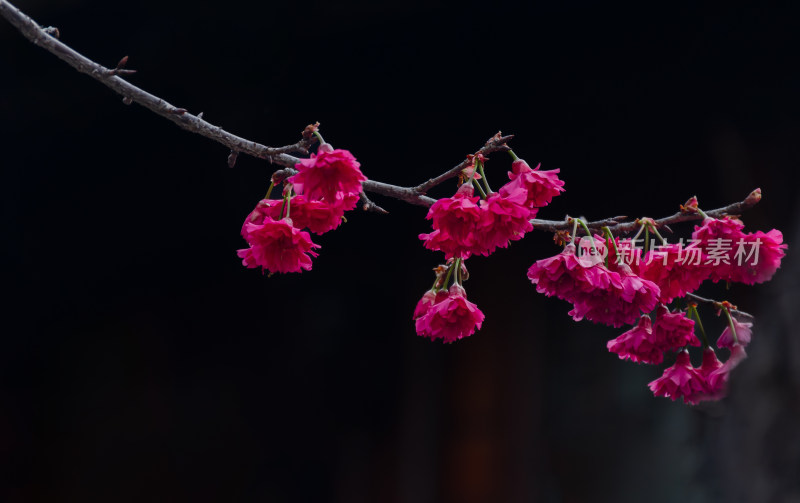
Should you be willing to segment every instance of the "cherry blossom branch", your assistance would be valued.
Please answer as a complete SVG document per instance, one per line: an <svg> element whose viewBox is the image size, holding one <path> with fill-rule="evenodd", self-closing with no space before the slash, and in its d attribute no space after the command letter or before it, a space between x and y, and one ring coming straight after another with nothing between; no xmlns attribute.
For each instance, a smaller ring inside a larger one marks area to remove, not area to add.
<svg viewBox="0 0 800 503"><path fill-rule="evenodd" d="M758 188L753 191L743 200L720 208L703 211L710 217L718 218L727 215L739 215L744 211L751 208L761 200L761 190ZM638 230L641 224L638 220L622 222L628 218L624 216L620 216L586 223L587 227L591 229L598 229L607 226L616 233L623 234ZM670 216L654 220L656 227L663 227L669 229L669 225L686 221L700 220L704 218L700 213L689 211L680 211ZM535 229L552 232L567 230L571 230L573 226L573 219L568 216L562 221L531 219Z"/></svg>
<svg viewBox="0 0 800 503"><path fill-rule="evenodd" d="M312 133L316 126L307 127L301 140L294 144L278 147L269 147L233 134L203 119L202 114L194 115L124 80L119 76L132 74L134 70L125 69L128 60L127 56L122 58L115 68L109 69L89 59L58 40L59 29L51 27L43 28L7 1L0 0L0 14L5 18L33 43L52 53L80 72L87 74L123 96L123 103L130 104L135 102L175 123L182 128L215 141L229 148L228 166L233 167L240 152L288 167L273 174L273 181L281 181L295 172L292 168L301 160L290 153L307 154L309 148L315 141ZM436 200L425 195L427 191L447 180L455 177L471 163L469 158L442 174L413 187L403 187L373 180L362 183L364 191L379 194L419 206L430 207ZM587 223L587 228L596 229L607 226L620 234L635 230L639 224L635 221L622 223L626 217L615 217ZM710 216L736 214L756 204L761 197L758 189L744 201L706 212ZM507 144L514 135L502 136L499 132L491 138L475 154L487 155L495 152L511 150ZM532 219L534 228L546 231L568 230L572 224L568 217L563 221ZM674 215L654 221L658 227L684 221L701 219L700 214L680 212ZM381 212L385 211L362 194L362 207L366 210Z"/></svg>

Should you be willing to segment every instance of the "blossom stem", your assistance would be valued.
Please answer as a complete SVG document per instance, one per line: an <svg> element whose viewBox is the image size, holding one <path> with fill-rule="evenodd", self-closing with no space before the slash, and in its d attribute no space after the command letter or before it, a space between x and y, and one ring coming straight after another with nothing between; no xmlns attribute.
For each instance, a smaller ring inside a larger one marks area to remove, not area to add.
<svg viewBox="0 0 800 503"><path fill-rule="evenodd" d="M453 270L454 266L456 262L455 259L453 263L449 268L443 284L443 289L447 289L448 288L448 284L453 272Z"/></svg>
<svg viewBox="0 0 800 503"><path fill-rule="evenodd" d="M650 223L652 224L648 224L650 228L658 239L659 239L662 245L666 245L667 241L663 238L656 228L654 224Z"/></svg>
<svg viewBox="0 0 800 503"><path fill-rule="evenodd" d="M636 241L644 230L644 225L642 225L634 236L631 241L631 245L634 246Z"/></svg>
<svg viewBox="0 0 800 503"><path fill-rule="evenodd" d="M608 238L611 243L614 253L617 258L618 262L619 260L619 254L614 237L610 230L611 229L607 226L603 226L602 229L604 233L604 235Z"/></svg>
<svg viewBox="0 0 800 503"><path fill-rule="evenodd" d="M573 224L572 232L571 237L570 244L574 244L576 237L578 223L577 219L573 219L571 218L568 220L571 220Z"/></svg>
<svg viewBox="0 0 800 503"><path fill-rule="evenodd" d="M592 234L585 221L581 219L576 219L587 234L590 240L592 245L592 249L595 255L595 256L599 254L596 248Z"/></svg>
<svg viewBox="0 0 800 503"><path fill-rule="evenodd" d="M454 284L462 285L461 272L461 263L462 259L461 258L457 258L454 262L455 272Z"/></svg>
<svg viewBox="0 0 800 503"><path fill-rule="evenodd" d="M483 189L478 181L473 178L471 179L472 183L475 188L477 188L478 192L480 193L482 198L484 199L488 198L486 193Z"/></svg>
<svg viewBox="0 0 800 503"><path fill-rule="evenodd" d="M483 181L486 191L487 194L492 194L493 192L490 187L483 168L483 163L479 161L477 163L477 169L478 169Z"/></svg>
<svg viewBox="0 0 800 503"><path fill-rule="evenodd" d="M322 145L326 143L323 138L319 132L320 131L314 131L314 134L318 139L320 143L320 145Z"/></svg>
<svg viewBox="0 0 800 503"><path fill-rule="evenodd" d="M728 306L722 304L721 306L723 309L727 318L728 324L730 328L733 338L734 344L738 344L739 342L735 327Z"/></svg>
<svg viewBox="0 0 800 503"><path fill-rule="evenodd" d="M708 339L700 318L699 313L696 308L696 304L690 303L688 310L691 318L693 314L697 322L697 324L702 340L704 349L709 348L710 346Z"/></svg>
<svg viewBox="0 0 800 503"><path fill-rule="evenodd" d="M649 232L649 225L644 225L645 232L645 236L644 253L648 252L650 239Z"/></svg>
<svg viewBox="0 0 800 503"><path fill-rule="evenodd" d="M514 150L509 149L508 152L511 157L512 157L512 161L518 161L519 159L517 155L512 151Z"/></svg>
<svg viewBox="0 0 800 503"><path fill-rule="evenodd" d="M270 199L271 194L273 189L275 185L274 182L271 182L265 197L265 199Z"/></svg>

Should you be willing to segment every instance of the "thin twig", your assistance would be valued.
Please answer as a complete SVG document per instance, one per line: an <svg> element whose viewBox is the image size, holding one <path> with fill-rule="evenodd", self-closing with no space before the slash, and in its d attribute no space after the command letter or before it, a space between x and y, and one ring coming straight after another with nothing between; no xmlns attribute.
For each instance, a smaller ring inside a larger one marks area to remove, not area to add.
<svg viewBox="0 0 800 503"><path fill-rule="evenodd" d="M720 304L720 302L715 300L702 297L692 293L687 293L687 297L695 301L715 305ZM752 319L756 318L752 314L734 309L730 309L731 313L743 316Z"/></svg>
<svg viewBox="0 0 800 503"><path fill-rule="evenodd" d="M92 77L123 96L126 103L135 102L168 119L184 129L216 141L226 146L231 150L243 153L275 163L287 166L294 166L296 158L286 154L291 152L306 153L313 142L311 139L304 139L294 144L276 148L266 146L233 134L161 99L122 79L117 75L131 72L121 70L127 60L123 58L115 69L109 69L89 59L52 36L58 34L58 30L53 28L44 29L29 17L5 0L0 0L0 14L19 30L27 39L58 57L77 70Z"/></svg>

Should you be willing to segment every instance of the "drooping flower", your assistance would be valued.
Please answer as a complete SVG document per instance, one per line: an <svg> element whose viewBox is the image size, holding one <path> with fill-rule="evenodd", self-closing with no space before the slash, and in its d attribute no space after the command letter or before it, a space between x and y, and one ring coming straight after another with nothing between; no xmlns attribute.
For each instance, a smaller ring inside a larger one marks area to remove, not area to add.
<svg viewBox="0 0 800 503"><path fill-rule="evenodd" d="M607 345L608 351L618 354L620 359L627 359L637 363L658 364L663 361L663 351L659 346L653 334L650 317L647 315L642 315L636 326L614 339L608 341Z"/></svg>
<svg viewBox="0 0 800 503"><path fill-rule="evenodd" d="M321 144L316 155L311 153L310 158L300 160L295 167L299 172L286 180L294 186L295 193L304 195L310 200L325 199L329 202L336 201L337 193L352 194L360 194L362 183L367 180L360 170L360 165L349 151L340 149L334 149L328 144Z"/></svg>
<svg viewBox="0 0 800 503"><path fill-rule="evenodd" d="M428 290L418 302L415 308L412 320L415 320L423 316L436 304L447 298L449 292L442 290L435 292L432 290Z"/></svg>
<svg viewBox="0 0 800 503"><path fill-rule="evenodd" d="M545 206L551 202L552 198L563 192L564 182L557 177L560 170L540 171L540 165L533 169L523 160L517 160L512 163L512 171L508 173L510 181L499 190L504 196L520 188L524 189L527 194L525 205L532 210L531 219L536 213L537 209Z"/></svg>
<svg viewBox="0 0 800 503"><path fill-rule="evenodd" d="M746 233L742 231L744 224L738 219L726 216L721 219L706 218L701 226L695 226L692 238L700 241L712 267L711 276L712 282L729 281L749 284L762 283L769 280L780 266L787 245L782 243L783 237L781 232L774 229L766 233L759 231L755 233Z"/></svg>
<svg viewBox="0 0 800 503"><path fill-rule="evenodd" d="M709 379L710 375L722 367L723 363L719 361L715 352L712 348L706 348L703 353L703 360L701 366L697 369L698 373L702 378L704 383L704 390L691 398L696 401L711 400L717 400L723 397L725 393L725 383L718 379L715 381L713 387Z"/></svg>
<svg viewBox="0 0 800 503"><path fill-rule="evenodd" d="M476 240L476 248L473 253L489 256L497 247L506 248L511 240L520 240L525 234L534 228L530 222L530 210L523 205L526 200L527 192L520 187L503 195L499 192L495 192L488 195L487 199L479 201L480 219L477 223L474 233Z"/></svg>
<svg viewBox="0 0 800 503"><path fill-rule="evenodd" d="M659 245L656 249L647 251L640 260L637 272L642 278L652 281L660 287L660 302L667 304L676 298L684 297L688 293L694 292L711 275L711 267L705 263L706 258L701 249L689 251L680 244Z"/></svg>
<svg viewBox="0 0 800 503"><path fill-rule="evenodd" d="M608 286L604 289L596 289L579 296L574 302L574 308L569 312L577 322L584 319L617 327L627 324L634 324L642 312L646 313L652 311L658 302L659 288L653 282L639 278L626 264L616 264L614 272L599 264L595 264L590 269L603 276L608 277Z"/></svg>
<svg viewBox="0 0 800 503"><path fill-rule="evenodd" d="M751 342L752 328L752 322L741 322L735 318L731 318L735 329L736 338L734 338L730 325L726 326L717 341L717 347L732 349L734 345L738 342L741 346L745 347Z"/></svg>
<svg viewBox="0 0 800 503"><path fill-rule="evenodd" d="M435 339L441 338L447 344L471 335L480 328L485 317L475 304L470 302L466 298L466 293L461 286L455 284L450 287L447 297L430 307L427 312L416 320L415 324L417 334Z"/></svg>
<svg viewBox="0 0 800 503"><path fill-rule="evenodd" d="M319 200L308 200L304 195L298 195L291 198L290 205L291 217L295 226L302 229L307 227L311 232L320 235L336 228L341 224L344 212L353 209L357 203L359 196L354 194L347 194L340 192L331 204L327 199Z"/></svg>
<svg viewBox="0 0 800 503"><path fill-rule="evenodd" d="M608 288L613 278L603 271L593 269L590 264L582 262L576 254L576 245L568 244L559 254L548 258L538 260L529 268L527 276L536 287L537 291L548 296L554 296L568 302L573 302L583 295L590 292Z"/></svg>
<svg viewBox="0 0 800 503"><path fill-rule="evenodd" d="M424 241L424 245L427 249L444 251L446 258L467 258L472 254L477 241L474 231L481 218L480 208L478 204L479 197L473 197L473 190L471 185L463 184L452 198L441 198L432 205L426 218L432 220L434 231L428 234L420 234L419 238Z"/></svg>
<svg viewBox="0 0 800 503"><path fill-rule="evenodd" d="M697 396L705 392L704 379L692 365L688 351L683 350L678 353L675 364L664 371L661 377L649 383L649 387L655 396L662 396L670 398L674 401L678 398L683 398L685 403L692 404L697 404Z"/></svg>
<svg viewBox="0 0 800 503"><path fill-rule="evenodd" d="M268 218L261 224L245 223L247 238L250 248L238 250L237 254L243 259L243 264L249 268L262 267L265 271L285 273L312 269L311 257L319 255L312 249L320 247L313 243L308 232L302 231L292 225L291 219L285 218L278 221Z"/></svg>
<svg viewBox="0 0 800 503"><path fill-rule="evenodd" d="M254 209L248 216L243 223L241 231L241 235L246 239L248 234L247 227L248 223L259 225L263 224L265 219L280 220L284 202L282 199L264 199L258 202Z"/></svg>
<svg viewBox="0 0 800 503"><path fill-rule="evenodd" d="M666 351L683 347L688 345L693 346L700 346L700 342L694 333L694 328L695 322L687 317L685 312L679 311L671 314L665 305L662 304L658 306L656 313L656 321L654 327L655 338L659 343L661 348Z"/></svg>

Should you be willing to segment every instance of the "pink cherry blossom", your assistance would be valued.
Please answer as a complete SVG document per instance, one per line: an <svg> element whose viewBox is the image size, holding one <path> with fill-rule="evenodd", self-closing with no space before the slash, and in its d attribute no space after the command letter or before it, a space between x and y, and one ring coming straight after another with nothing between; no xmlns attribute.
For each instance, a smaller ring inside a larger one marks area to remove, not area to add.
<svg viewBox="0 0 800 503"><path fill-rule="evenodd" d="M427 249L444 251L446 258L467 258L472 254L477 242L475 230L481 219L481 212L478 203L479 198L472 196L473 190L470 184L463 184L453 197L440 199L432 205L426 218L432 220L434 231L429 234L420 234L419 238L424 241L424 245Z"/></svg>
<svg viewBox="0 0 800 503"><path fill-rule="evenodd" d="M447 344L474 334L475 330L481 328L484 316L474 303L469 302L466 298L466 293L461 286L455 284L450 287L447 297L430 307L426 313L417 319L415 323L417 334L435 339L440 338Z"/></svg>
<svg viewBox="0 0 800 503"><path fill-rule="evenodd" d="M704 390L691 398L695 401L710 400L717 400L723 397L725 393L725 383L718 379L715 381L713 387L709 380L709 376L723 366L723 363L719 361L715 352L712 348L706 348L703 353L703 360L701 366L697 369L698 373L702 377L704 384Z"/></svg>
<svg viewBox="0 0 800 503"><path fill-rule="evenodd" d="M650 281L642 279L635 275L626 264L616 264L616 271L612 271L606 268L601 264L597 264L589 268L607 279L597 284L608 283L607 287L593 290L580 295L574 302L574 308L569 313L577 321L583 319L616 327L626 324L634 324L642 312L646 313L652 311L658 302L659 290L657 285Z"/></svg>
<svg viewBox="0 0 800 503"><path fill-rule="evenodd" d="M520 187L503 195L498 192L490 194L486 200L481 200L479 205L480 209L480 219L477 224L474 233L477 243L473 253L489 256L497 247L506 248L511 240L520 240L525 234L534 228L530 222L530 210L523 205L526 200L527 192Z"/></svg>
<svg viewBox="0 0 800 503"><path fill-rule="evenodd" d="M646 315L641 316L637 325L616 338L608 341L607 346L610 352L618 354L620 359L628 359L637 363L660 364L663 360L663 352L653 334L650 317Z"/></svg>
<svg viewBox="0 0 800 503"><path fill-rule="evenodd" d="M705 392L705 382L703 378L692 365L688 351L684 350L678 353L675 364L664 371L661 377L649 383L649 387L655 396L662 396L670 398L674 401L678 398L682 397L685 403L693 404L697 403L697 397L701 394Z"/></svg>
<svg viewBox="0 0 800 503"><path fill-rule="evenodd" d="M339 192L331 205L328 199L318 200L308 200L304 195L298 195L291 198L290 205L290 214L295 226L302 229L307 227L312 232L319 235L334 229L340 225L345 211L353 209L357 203L359 196L354 194L347 194Z"/></svg>
<svg viewBox="0 0 800 503"><path fill-rule="evenodd" d="M780 266L787 245L782 243L783 239L782 233L774 229L768 232L743 233L744 224L740 220L726 216L721 219L706 218L701 226L696 226L692 238L700 241L704 249L709 255L709 260L713 259L711 276L712 282L729 281L749 284L762 283L769 280ZM720 251L713 256L709 249L716 249ZM756 251L759 257L756 262Z"/></svg>
<svg viewBox="0 0 800 503"><path fill-rule="evenodd" d="M254 209L245 220L242 226L241 234L246 240L248 235L247 228L248 223L262 225L265 219L280 220L284 202L282 199L263 199L258 203Z"/></svg>
<svg viewBox="0 0 800 503"><path fill-rule="evenodd" d="M304 195L310 200L325 199L329 202L336 200L337 193L352 194L360 194L362 182L367 180L360 170L360 165L349 151L340 149L334 149L328 144L321 144L316 155L311 153L310 158L300 160L295 167L299 172L286 180L294 186L295 193Z"/></svg>
<svg viewBox="0 0 800 503"><path fill-rule="evenodd" d="M700 342L694 333L694 328L695 322L687 317L685 312L679 311L671 314L665 305L662 304L658 306L656 313L656 321L654 327L655 338L659 341L660 347L664 350L668 350L677 349L688 345L693 346L700 346Z"/></svg>
<svg viewBox="0 0 800 503"><path fill-rule="evenodd" d="M429 289L418 302L413 315L413 319L415 320L423 316L436 304L447 298L449 292L442 290L435 292Z"/></svg>
<svg viewBox="0 0 800 503"><path fill-rule="evenodd" d="M535 216L538 209L549 204L553 198L563 192L564 182L557 177L560 170L539 171L540 165L533 169L523 160L517 160L512 163L512 171L508 173L510 181L500 188L499 192L505 196L519 189L524 189L526 193L526 200L524 205L531 210L531 219Z"/></svg>
<svg viewBox="0 0 800 503"><path fill-rule="evenodd" d="M646 252L639 262L637 273L643 278L652 281L658 285L661 291L660 302L667 304L676 298L684 297L688 293L694 292L711 275L711 266L704 263L707 257L698 250L695 257L691 256L681 244L668 244Z"/></svg>
<svg viewBox="0 0 800 503"><path fill-rule="evenodd" d="M243 259L243 264L249 268L262 267L265 271L285 273L312 269L311 256L316 257L317 253L312 249L320 247L313 243L308 232L301 231L292 225L291 219L286 218L279 220L265 219L262 224L245 223L247 238L250 248L238 250L237 254Z"/></svg>
<svg viewBox="0 0 800 503"><path fill-rule="evenodd" d="M729 324L726 326L717 341L717 347L722 348L727 348L732 349L736 342L745 348L750 343L752 332L752 323L748 322L741 322L734 317L732 320L735 330L736 340L734 338Z"/></svg>

